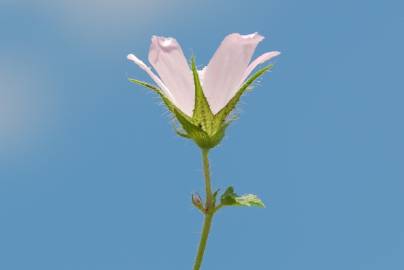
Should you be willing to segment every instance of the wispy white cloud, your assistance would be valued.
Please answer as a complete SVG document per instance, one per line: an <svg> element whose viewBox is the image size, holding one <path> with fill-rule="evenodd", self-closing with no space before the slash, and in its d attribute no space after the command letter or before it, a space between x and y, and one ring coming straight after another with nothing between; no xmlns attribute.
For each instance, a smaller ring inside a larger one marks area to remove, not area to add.
<svg viewBox="0 0 404 270"><path fill-rule="evenodd" d="M46 70L35 60L26 56L20 55L13 55L9 54L0 54L1 63L0 68L0 156L11 156L17 152L26 152L31 148L51 119L55 112L53 106L53 100L54 96L49 92L50 87L49 82L45 75Z"/></svg>
<svg viewBox="0 0 404 270"><path fill-rule="evenodd" d="M107 0L88 0L84 1L78 0L65 0L59 1L37 0L36 6L61 21L63 28L67 31L81 34L90 38L121 35L128 35L127 31L134 32L138 32L159 21L166 14L171 13L180 7L181 0L117 0L113 1Z"/></svg>
<svg viewBox="0 0 404 270"><path fill-rule="evenodd" d="M26 151L32 147L44 128L49 126L56 114L57 108L53 105L58 97L51 91L52 79L48 76L46 59L40 59L20 52L26 44L19 44L19 49L12 47L4 47L0 43L0 158L4 153L8 154L14 151ZM178 12L182 0L117 0L113 1L107 0L61 0L57 1L39 0L33 0L23 4L19 1L5 0L1 1L0 6L28 10L37 16L51 19L46 21L50 23L57 23L56 28L69 33L69 37L87 41L93 44L101 41L104 45L110 40L115 43L117 38L124 38L147 30L149 26L158 23L166 16Z"/></svg>

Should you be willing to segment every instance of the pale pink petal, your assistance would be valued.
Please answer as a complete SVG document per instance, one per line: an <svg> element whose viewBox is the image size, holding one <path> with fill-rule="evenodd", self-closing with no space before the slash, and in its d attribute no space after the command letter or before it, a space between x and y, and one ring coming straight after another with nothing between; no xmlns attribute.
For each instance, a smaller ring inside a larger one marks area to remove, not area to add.
<svg viewBox="0 0 404 270"><path fill-rule="evenodd" d="M149 67L142 61L133 54L129 54L127 57L128 60L132 61L136 64L148 74L155 82L165 95L175 104L176 104L176 101L173 96L169 89L166 86L160 79L157 75L153 73Z"/></svg>
<svg viewBox="0 0 404 270"><path fill-rule="evenodd" d="M236 93L252 72L257 66L266 62L279 55L280 55L280 52L276 51L271 51L273 52L268 52L263 54L258 57L252 62L250 64L246 70L245 71L239 83L239 87L235 88L233 92L231 92L230 98L232 98Z"/></svg>
<svg viewBox="0 0 404 270"><path fill-rule="evenodd" d="M205 76L206 70L206 66L201 70L197 70L200 81L202 86L203 86L203 84Z"/></svg>
<svg viewBox="0 0 404 270"><path fill-rule="evenodd" d="M173 38L169 38L153 36L149 54L149 61L159 75L161 79L171 92L176 101L176 105L185 113L190 116L192 116L194 105L194 85L192 73L181 48L177 41Z"/></svg>
<svg viewBox="0 0 404 270"><path fill-rule="evenodd" d="M273 52L268 52L263 54L258 57L252 62L250 64L244 73L240 83L241 86L247 78L255 68L259 65L264 63L281 54L279 51L271 51Z"/></svg>
<svg viewBox="0 0 404 270"><path fill-rule="evenodd" d="M233 92L238 88L258 43L263 40L263 37L256 33L248 35L241 35L236 32L225 37L221 44L210 61L204 73L203 85L203 89L213 113L216 113L227 104L231 97Z"/></svg>

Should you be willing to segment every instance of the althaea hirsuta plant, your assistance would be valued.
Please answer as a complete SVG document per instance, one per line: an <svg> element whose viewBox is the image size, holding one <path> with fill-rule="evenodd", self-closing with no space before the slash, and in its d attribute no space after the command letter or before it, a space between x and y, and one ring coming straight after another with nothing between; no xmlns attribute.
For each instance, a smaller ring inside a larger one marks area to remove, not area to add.
<svg viewBox="0 0 404 270"><path fill-rule="evenodd" d="M240 196L235 193L233 187L228 187L218 200L218 191L212 192L208 155L209 151L220 143L225 134L226 129L233 120L232 113L236 107L241 97L254 83L259 78L272 68L272 65L266 66L253 73L258 66L279 55L278 51L266 52L251 62L252 57L257 45L263 40L262 36L256 33L245 35L234 33L225 37L223 41L206 67L200 70L197 69L194 57L187 61L179 44L174 38L170 38L153 36L150 48L148 59L153 68L157 71L157 75L142 61L133 54L129 54L127 58L135 63L149 75L156 85L130 78L131 82L142 86L156 93L179 124L177 134L185 138L191 139L201 148L205 180L205 201L197 194L193 194L192 203L205 217L199 246L193 269L196 270L200 269L213 217L218 210L225 206L251 206L264 207L263 203L257 196L250 194Z"/></svg>

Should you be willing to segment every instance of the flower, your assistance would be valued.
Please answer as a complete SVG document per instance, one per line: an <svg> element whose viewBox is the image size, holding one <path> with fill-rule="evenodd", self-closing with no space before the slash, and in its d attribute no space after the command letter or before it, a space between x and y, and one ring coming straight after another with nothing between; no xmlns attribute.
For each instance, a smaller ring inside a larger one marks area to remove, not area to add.
<svg viewBox="0 0 404 270"><path fill-rule="evenodd" d="M208 143L208 148L215 146L221 139L228 124L226 119L237 103L240 97L248 87L259 77L271 68L266 67L249 77L256 67L279 55L278 51L267 52L250 62L253 54L257 46L264 38L257 33L242 35L238 33L234 33L225 37L207 66L197 71L194 58L190 67L178 42L173 38L153 36L148 57L149 62L157 72L158 76L142 61L133 54L129 54L127 58L135 63L149 75L158 87L131 78L132 82L139 84L156 92L160 95L167 106L180 122L185 132L179 134L193 139L201 146L195 136L211 139L215 136L220 136L215 141Z"/></svg>

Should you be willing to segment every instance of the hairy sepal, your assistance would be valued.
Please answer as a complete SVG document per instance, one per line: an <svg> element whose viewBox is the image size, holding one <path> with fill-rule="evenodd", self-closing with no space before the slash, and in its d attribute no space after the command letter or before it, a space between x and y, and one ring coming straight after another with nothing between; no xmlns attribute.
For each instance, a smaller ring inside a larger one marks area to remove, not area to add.
<svg viewBox="0 0 404 270"><path fill-rule="evenodd" d="M200 81L194 58L191 58L191 67L194 81L195 95L195 103L192 117L191 117L184 113L170 101L158 87L145 82L130 78L129 81L144 87L158 94L161 98L168 109L175 117L180 124L182 129L177 129L176 131L179 136L193 140L198 146L204 149L209 149L213 148L219 144L225 135L226 129L235 118L228 117L235 108L241 97L255 81L272 68L272 64L259 70L246 81L227 104L218 113L213 114L206 97L203 92L202 85Z"/></svg>
<svg viewBox="0 0 404 270"><path fill-rule="evenodd" d="M219 112L215 114L214 119L214 125L215 127L219 127L223 125L226 121L229 121L229 116L236 106L240 100L241 96L248 90L249 90L253 83L259 78L271 69L273 65L269 65L259 70L248 79L241 87L225 106Z"/></svg>
<svg viewBox="0 0 404 270"><path fill-rule="evenodd" d="M179 136L193 140L198 146L204 149L209 149L214 147L220 142L224 135L225 127L219 128L214 134L210 134L203 128L208 126L213 121L209 119L210 115L206 116L206 113L211 114L210 108L203 107L201 108L200 106L209 106L206 101L205 105L203 99L207 100L204 95L199 81L199 77L197 77L198 89L198 98L197 103L202 105L198 106L194 111L195 119L194 117L190 117L184 113L167 98L159 88L146 82L130 78L129 81L133 83L144 87L152 91L160 96L163 102L168 109L180 123L182 130L178 129L176 131Z"/></svg>
<svg viewBox="0 0 404 270"><path fill-rule="evenodd" d="M191 67L193 75L195 92L195 101L193 113L193 121L204 130L204 131L210 135L214 135L212 134L216 132L212 128L213 121L214 117L209 104L205 95L204 94L195 62L194 56L191 60Z"/></svg>

